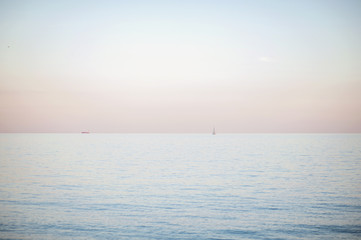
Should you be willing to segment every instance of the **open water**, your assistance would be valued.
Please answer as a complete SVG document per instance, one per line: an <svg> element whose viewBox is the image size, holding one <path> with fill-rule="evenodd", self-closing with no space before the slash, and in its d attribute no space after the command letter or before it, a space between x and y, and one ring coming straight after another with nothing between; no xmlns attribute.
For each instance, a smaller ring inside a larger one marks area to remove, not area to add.
<svg viewBox="0 0 361 240"><path fill-rule="evenodd" d="M214 136L206 134L0 134L0 239L197 239L361 239L361 135L355 134L348 135L334 134L315 135L269 134L221 134Z"/></svg>

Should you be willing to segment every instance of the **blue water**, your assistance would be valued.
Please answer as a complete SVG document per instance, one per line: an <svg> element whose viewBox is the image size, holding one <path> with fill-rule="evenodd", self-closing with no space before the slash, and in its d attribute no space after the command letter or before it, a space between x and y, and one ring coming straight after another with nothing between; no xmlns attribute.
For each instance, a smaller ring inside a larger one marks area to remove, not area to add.
<svg viewBox="0 0 361 240"><path fill-rule="evenodd" d="M201 239L361 239L361 135L341 135L243 134L219 134L215 136L205 134L0 134L0 239Z"/></svg>

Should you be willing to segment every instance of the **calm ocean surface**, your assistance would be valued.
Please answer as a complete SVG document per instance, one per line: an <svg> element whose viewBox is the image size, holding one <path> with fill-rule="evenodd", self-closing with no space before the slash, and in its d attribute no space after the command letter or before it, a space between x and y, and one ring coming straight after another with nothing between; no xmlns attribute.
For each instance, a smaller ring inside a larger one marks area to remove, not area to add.
<svg viewBox="0 0 361 240"><path fill-rule="evenodd" d="M219 134L215 136L208 134L0 134L0 239L208 239L361 239L361 135L326 134L322 135L290 134Z"/></svg>

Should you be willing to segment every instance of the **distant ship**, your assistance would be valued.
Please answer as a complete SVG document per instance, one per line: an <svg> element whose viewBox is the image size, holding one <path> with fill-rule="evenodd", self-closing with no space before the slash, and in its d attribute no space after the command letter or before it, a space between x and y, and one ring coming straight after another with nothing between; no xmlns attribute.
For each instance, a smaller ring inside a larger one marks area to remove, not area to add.
<svg viewBox="0 0 361 240"><path fill-rule="evenodd" d="M88 131L84 131L80 133L84 134L90 134L90 132Z"/></svg>
<svg viewBox="0 0 361 240"><path fill-rule="evenodd" d="M212 135L216 135L215 126L213 129Z"/></svg>

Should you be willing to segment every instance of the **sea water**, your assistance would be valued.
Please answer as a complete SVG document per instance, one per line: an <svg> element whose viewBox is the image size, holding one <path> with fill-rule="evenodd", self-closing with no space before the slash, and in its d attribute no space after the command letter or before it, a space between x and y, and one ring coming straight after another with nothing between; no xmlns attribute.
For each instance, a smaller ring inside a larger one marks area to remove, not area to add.
<svg viewBox="0 0 361 240"><path fill-rule="evenodd" d="M0 239L201 239L361 239L361 135L321 134L220 134L214 136L210 134L0 134Z"/></svg>

